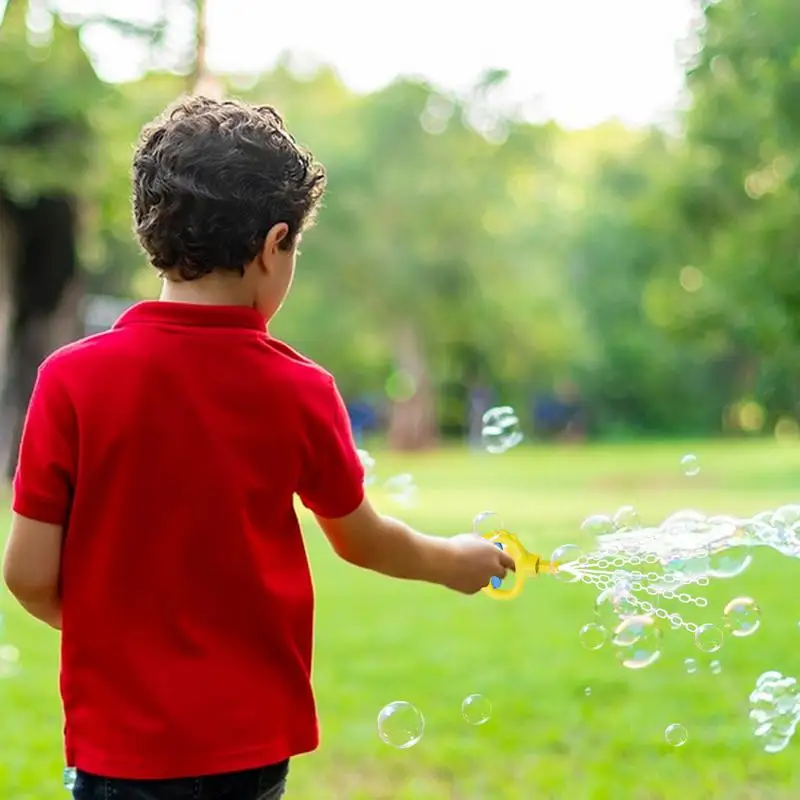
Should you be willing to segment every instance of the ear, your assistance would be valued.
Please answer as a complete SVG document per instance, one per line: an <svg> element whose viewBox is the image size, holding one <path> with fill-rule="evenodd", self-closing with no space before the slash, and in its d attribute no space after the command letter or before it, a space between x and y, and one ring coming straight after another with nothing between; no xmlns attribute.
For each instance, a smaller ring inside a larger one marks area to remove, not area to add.
<svg viewBox="0 0 800 800"><path fill-rule="evenodd" d="M286 242L289 235L289 226L285 223L281 222L274 225L268 232L263 245L260 255L260 259L262 267L265 271L269 271L274 258L282 251L285 251Z"/></svg>

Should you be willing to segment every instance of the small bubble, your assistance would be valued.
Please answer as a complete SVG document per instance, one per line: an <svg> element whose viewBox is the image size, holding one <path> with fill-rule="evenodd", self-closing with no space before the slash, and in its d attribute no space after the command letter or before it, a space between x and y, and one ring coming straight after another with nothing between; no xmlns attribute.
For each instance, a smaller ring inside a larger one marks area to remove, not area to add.
<svg viewBox="0 0 800 800"><path fill-rule="evenodd" d="M424 718L416 707L406 701L395 701L384 707L380 712L377 720L378 734L383 742L398 749L409 749L415 745L421 740L424 730Z"/></svg>
<svg viewBox="0 0 800 800"><path fill-rule="evenodd" d="M696 646L702 651L708 653L712 653L717 651L721 648L724 639L724 635L721 629L714 625L709 623L700 626L695 633L694 637Z"/></svg>
<svg viewBox="0 0 800 800"><path fill-rule="evenodd" d="M722 670L722 663L718 660L712 660L710 663L710 671L714 674L720 674Z"/></svg>
<svg viewBox="0 0 800 800"><path fill-rule="evenodd" d="M692 674L696 673L698 668L696 660L692 658L687 658L684 662L685 669L688 674Z"/></svg>
<svg viewBox="0 0 800 800"><path fill-rule="evenodd" d="M693 477L699 474L700 470L699 460L696 455L690 454L686 454L681 460L680 464L683 474L689 477Z"/></svg>
<svg viewBox="0 0 800 800"><path fill-rule="evenodd" d="M16 677L20 671L20 651L14 645L8 644L0 645L0 679L8 679Z"/></svg>
<svg viewBox="0 0 800 800"><path fill-rule="evenodd" d="M472 528L473 532L485 537L495 534L504 530L503 521L498 513L491 511L486 511L477 515L473 521Z"/></svg>
<svg viewBox="0 0 800 800"><path fill-rule="evenodd" d="M614 522L609 516L601 514L595 514L586 518L581 525L581 531L586 534L592 536L600 536L612 533L615 529Z"/></svg>
<svg viewBox="0 0 800 800"><path fill-rule="evenodd" d="M595 614L602 625L608 630L615 630L622 620L638 615L638 606L634 597L625 584L608 587L600 593L595 602Z"/></svg>
<svg viewBox="0 0 800 800"><path fill-rule="evenodd" d="M615 513L612 521L615 530L622 531L630 531L635 530L641 527L641 521L637 510L631 505L620 507Z"/></svg>
<svg viewBox="0 0 800 800"><path fill-rule="evenodd" d="M603 626L596 623L590 623L583 626L579 633L579 639L584 648L591 651L597 650L603 647L608 638L608 632Z"/></svg>
<svg viewBox="0 0 800 800"><path fill-rule="evenodd" d="M577 545L571 544L566 544L557 548L553 552L550 559L551 564L555 566L555 577L562 582L571 583L579 580L579 576L570 569L576 567L583 555L581 550Z"/></svg>
<svg viewBox="0 0 800 800"><path fill-rule="evenodd" d="M585 687L584 690L584 695L587 697L591 696L592 692L592 691L591 687Z"/></svg>
<svg viewBox="0 0 800 800"><path fill-rule="evenodd" d="M383 488L390 499L397 505L407 509L416 505L419 491L412 474L404 473L388 479L385 483Z"/></svg>
<svg viewBox="0 0 800 800"><path fill-rule="evenodd" d="M489 453L498 454L506 452L521 443L523 439L519 418L512 407L508 406L493 407L486 411L482 418L482 437L485 448Z"/></svg>
<svg viewBox="0 0 800 800"><path fill-rule="evenodd" d="M682 724L675 723L668 726L665 730L665 739L668 744L673 747L679 747L685 744L688 739L688 733L686 729Z"/></svg>
<svg viewBox="0 0 800 800"><path fill-rule="evenodd" d="M492 708L491 704L483 695L477 694L471 694L463 702L461 707L462 715L466 722L472 725L477 726L483 725L490 719Z"/></svg>
<svg viewBox="0 0 800 800"><path fill-rule="evenodd" d="M376 478L375 473L376 461L367 450L358 449L357 454L364 471L364 484L368 486L374 484Z"/></svg>

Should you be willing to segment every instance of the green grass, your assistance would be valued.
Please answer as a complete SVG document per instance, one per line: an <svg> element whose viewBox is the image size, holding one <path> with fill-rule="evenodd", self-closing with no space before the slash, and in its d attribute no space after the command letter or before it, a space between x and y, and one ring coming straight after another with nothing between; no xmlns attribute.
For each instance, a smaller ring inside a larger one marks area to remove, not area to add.
<svg viewBox="0 0 800 800"><path fill-rule="evenodd" d="M662 658L650 668L632 673L618 664L609 646L589 653L579 645L578 629L593 618L593 590L544 578L527 585L518 601L499 604L481 595L468 599L434 587L388 581L338 563L311 522L304 520L316 581L318 606L315 678L323 728L323 743L317 754L296 760L288 796L313 800L444 798L463 800L623 798L709 798L774 800L798 796L794 743L783 754L768 756L758 750L747 725L747 698L756 677L767 668L800 675L800 604L793 585L800 577L800 564L760 548L748 572L708 588L709 607L694 612L694 622L718 621L725 601L741 593L755 596L763 611L762 628L749 639L729 639L714 657L696 651L689 633L665 632ZM468 530L476 513L493 508L530 548L547 553L562 542L580 541L579 524L586 515L632 502L649 523L683 507L744 516L797 499L798 448L767 442L521 449L497 458L451 451L411 458L378 454L381 475L412 471L421 489L419 506L405 516L419 528L445 534ZM23 672L17 679L0 684L0 799L41 800L60 796L61 720L56 687L57 637L23 617L4 596L8 639L22 651ZM374 724L380 707L399 698L415 703L426 717L426 733L416 748L395 751L378 741ZM492 720L478 729L461 719L460 702L470 693L483 693L493 704ZM664 743L664 728L675 721L686 725L690 741L676 750ZM698 453L703 470L695 479L681 476L678 463L685 451ZM682 660L694 655L702 666L696 675L686 675ZM707 667L711 658L720 658L724 671L716 676Z"/></svg>

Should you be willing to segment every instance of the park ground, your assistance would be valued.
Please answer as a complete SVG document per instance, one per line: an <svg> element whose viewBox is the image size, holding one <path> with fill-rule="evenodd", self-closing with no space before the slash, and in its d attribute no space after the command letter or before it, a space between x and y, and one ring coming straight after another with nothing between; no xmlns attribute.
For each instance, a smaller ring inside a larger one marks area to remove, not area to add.
<svg viewBox="0 0 800 800"><path fill-rule="evenodd" d="M712 656L697 651L688 633L665 631L662 658L648 669L632 672L619 665L609 645L591 653L580 647L578 630L593 618L593 591L585 586L563 584L545 577L529 584L517 601L499 604L483 596L461 597L435 587L388 581L338 562L309 518L303 521L314 570L318 601L315 679L323 728L322 748L294 764L288 797L300 800L529 800L533 798L636 800L723 798L727 800L788 800L800 794L795 745L772 757L758 750L747 721L748 695L758 675L768 669L800 674L800 600L796 591L800 564L760 547L745 574L707 588L708 608L681 607L693 622L719 622L724 603L736 595L754 596L762 610L762 627L750 638L730 639ZM380 477L413 472L420 489L419 504L402 515L421 529L444 534L468 530L475 514L492 508L534 550L545 553L566 542L581 542L580 523L585 516L633 503L648 524L682 508L745 516L798 499L798 445L766 441L545 448L525 446L501 456L450 450L410 458L376 452ZM67 796L61 786L61 718L56 686L57 636L25 618L4 595L0 603L6 618L5 639L20 648L20 676L0 683L0 799L43 800ZM375 719L381 707L395 699L413 702L426 717L425 735L416 747L400 752L377 739ZM492 719L481 727L470 727L460 716L461 701L471 693L481 693L493 703ZM687 727L689 742L677 749L665 744L664 729L676 721ZM682 475L678 462L688 451L697 454L702 469L695 478ZM688 656L698 659L700 669L690 676L682 664ZM708 664L718 657L723 671L713 675Z"/></svg>

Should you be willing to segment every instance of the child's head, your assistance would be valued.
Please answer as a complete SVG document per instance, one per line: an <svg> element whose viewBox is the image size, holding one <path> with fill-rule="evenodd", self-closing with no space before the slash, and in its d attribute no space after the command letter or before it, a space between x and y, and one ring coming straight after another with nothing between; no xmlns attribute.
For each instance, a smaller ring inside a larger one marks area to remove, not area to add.
<svg viewBox="0 0 800 800"><path fill-rule="evenodd" d="M136 233L151 262L169 281L217 291L220 297L235 295L241 302L251 303L268 319L278 310L292 282L297 243L304 228L310 224L325 189L324 168L286 132L281 116L269 106L254 107L238 102L221 102L196 96L177 103L144 129L133 161L133 206Z"/></svg>

